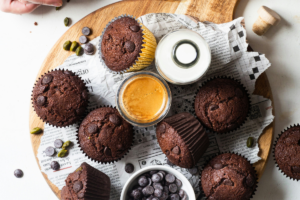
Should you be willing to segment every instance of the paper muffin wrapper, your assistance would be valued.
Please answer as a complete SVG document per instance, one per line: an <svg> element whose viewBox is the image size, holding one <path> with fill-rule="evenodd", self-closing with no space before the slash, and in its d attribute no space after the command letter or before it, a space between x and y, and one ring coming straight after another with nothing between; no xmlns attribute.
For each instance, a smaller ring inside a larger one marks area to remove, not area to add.
<svg viewBox="0 0 300 200"><path fill-rule="evenodd" d="M76 124L82 120L85 116L88 110L87 108L89 103L91 102L89 100L90 94L85 82L84 81L81 77L75 74L75 72L72 73L74 73L76 77L77 77L84 83L86 91L87 91L88 95L89 96L87 101L87 105L85 109L85 113L83 114L82 115L77 121L72 124L66 125L67 126L62 126L56 125L50 122L43 119L39 116L35 110L33 102L33 91L36 86L37 82L47 74L54 71L69 71L73 72L70 70L58 69L53 69L47 72L46 72L37 79L33 87L31 94L31 103L33 108L37 115L44 123L48 123L50 126L58 128L66 128L70 127L75 124Z"/></svg>
<svg viewBox="0 0 300 200"><path fill-rule="evenodd" d="M164 121L177 131L178 134L182 139L185 143L185 144L188 148L189 149L195 165L199 160L207 149L209 145L209 140L208 135L202 125L193 115L189 113L193 119L194 120L190 123L185 121L183 122L179 116L177 121L168 121L168 117ZM199 122L200 125L200 129L195 129ZM170 117L171 118L177 115L180 115L180 113ZM198 132L200 132L200 138Z"/></svg>
<svg viewBox="0 0 300 200"><path fill-rule="evenodd" d="M129 152L133 146L135 137L134 138L135 134L133 130L132 132L133 136L132 141L130 146L125 153L125 154L118 158L114 159L113 159L110 161L99 161L92 158L88 155L85 153L80 144L79 137L79 130L81 125L83 121L88 115L91 112L97 109L107 107L113 108L117 110L119 112L116 108L116 107L111 106L107 105L102 105L104 106L98 106L89 110L88 114L83 118L78 127L76 133L77 131L76 137L77 143L79 147L83 154L91 160L95 162L97 162L103 164L111 164L117 162L126 156ZM122 119L124 120L123 117ZM126 120L125 121L128 123Z"/></svg>
<svg viewBox="0 0 300 200"><path fill-rule="evenodd" d="M154 36L149 29L145 26L135 17L131 15L125 14L122 15L117 17L116 17L109 22L104 29L101 36L100 37L98 51L99 49L99 53L100 61L106 69L110 72L114 74L121 74L126 72L130 72L137 71L143 69L147 67L153 62L157 45L156 40ZM124 70L120 71L114 71L107 67L104 60L103 61L101 50L101 46L103 38L103 36L107 29L110 24L115 21L124 17L128 17L133 19L137 21L139 24L143 34L143 43L142 45L141 52L133 64L133 65Z"/></svg>
<svg viewBox="0 0 300 200"><path fill-rule="evenodd" d="M224 134L233 132L239 129L243 126L250 116L251 110L251 100L250 95L247 89L246 88L240 81L233 78L229 76L214 76L204 81L201 85L197 90L194 96L193 103L193 112L194 116L198 119L197 115L196 114L195 107L195 103L196 97L200 89L209 82L215 79L221 78L226 79L230 79L235 81L241 85L244 90L245 91L246 91L248 97L249 107L247 115L244 121L234 129L226 132L219 133L214 131L210 128L201 123L203 126L205 130L209 133L211 133ZM201 122L200 119L198 120Z"/></svg>
<svg viewBox="0 0 300 200"><path fill-rule="evenodd" d="M204 169L208 164L211 160L217 156L227 153L234 154L242 157L247 160L252 167L255 173L256 177L255 189L254 189L250 198L248 199L252 199L254 196L257 190L258 184L258 174L254 166L250 162L247 158L242 155L238 153L227 151L223 152L217 153L216 154L211 156L207 159L206 159L205 163L201 166L201 170L199 174L199 180L200 196L202 197L206 197L206 196L202 187L201 179L202 173Z"/></svg>
<svg viewBox="0 0 300 200"><path fill-rule="evenodd" d="M279 166L276 159L275 154L275 149L278 141L284 132L290 129L291 128L296 127L300 127L300 126L299 122L298 124L290 125L290 126L286 128L282 131L281 132L276 139L273 146L273 158L275 162L276 167L279 169L279 170L285 177L290 179L294 181L299 181L300 179L296 179L287 175Z"/></svg>

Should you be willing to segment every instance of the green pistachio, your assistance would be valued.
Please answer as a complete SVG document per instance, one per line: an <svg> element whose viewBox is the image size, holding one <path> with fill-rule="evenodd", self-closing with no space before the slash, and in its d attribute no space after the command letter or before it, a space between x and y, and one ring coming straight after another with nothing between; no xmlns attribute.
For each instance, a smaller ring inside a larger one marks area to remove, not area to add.
<svg viewBox="0 0 300 200"><path fill-rule="evenodd" d="M62 149L66 149L65 150L70 146L71 142L70 141L66 141L66 143L65 141L62 147Z"/></svg>
<svg viewBox="0 0 300 200"><path fill-rule="evenodd" d="M254 142L254 138L253 137L249 137L247 140L247 147L250 148L252 147Z"/></svg>
<svg viewBox="0 0 300 200"><path fill-rule="evenodd" d="M43 130L41 128L37 127L35 128L34 128L29 132L32 134L38 134L42 132Z"/></svg>
<svg viewBox="0 0 300 200"><path fill-rule="evenodd" d="M69 51L72 43L70 42L72 41L66 41L63 46L63 49L67 51Z"/></svg>
<svg viewBox="0 0 300 200"><path fill-rule="evenodd" d="M77 47L76 51L76 55L79 56L81 56L83 53L83 49L80 45L79 47Z"/></svg>
<svg viewBox="0 0 300 200"><path fill-rule="evenodd" d="M70 48L71 51L75 52L78 46L78 43L75 41L73 41Z"/></svg>
<svg viewBox="0 0 300 200"><path fill-rule="evenodd" d="M66 156L68 151L64 149L63 149L56 155L59 157L65 157Z"/></svg>
<svg viewBox="0 0 300 200"><path fill-rule="evenodd" d="M64 25L67 26L69 25L70 20L67 16L64 20Z"/></svg>

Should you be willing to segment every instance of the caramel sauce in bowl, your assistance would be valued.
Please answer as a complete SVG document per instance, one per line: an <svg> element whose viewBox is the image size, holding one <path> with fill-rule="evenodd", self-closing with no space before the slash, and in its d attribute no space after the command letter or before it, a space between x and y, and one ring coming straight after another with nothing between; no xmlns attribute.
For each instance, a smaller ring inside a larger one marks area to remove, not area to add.
<svg viewBox="0 0 300 200"><path fill-rule="evenodd" d="M131 75L124 80L121 84L118 90L116 101L117 108L119 112L124 119L130 123L135 126L145 127L154 125L161 121L167 114L171 106L172 97L170 89L168 85L164 79L157 74L150 72L144 71L142 72L137 72Z"/></svg>

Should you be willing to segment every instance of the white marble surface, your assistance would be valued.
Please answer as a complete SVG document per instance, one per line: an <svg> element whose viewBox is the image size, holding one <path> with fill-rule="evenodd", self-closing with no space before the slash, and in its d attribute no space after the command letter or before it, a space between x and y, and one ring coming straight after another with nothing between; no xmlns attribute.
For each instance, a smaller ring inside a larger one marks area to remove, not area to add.
<svg viewBox="0 0 300 200"><path fill-rule="evenodd" d="M1 93L0 102L0 125L1 129L0 144L1 155L0 174L1 179L0 183L1 199L10 200L52 200L56 198L40 173L32 151L28 130L28 115L31 91L37 73L44 59L53 45L67 29L62 22L66 16L70 17L74 23L93 11L117 0L72 0L63 10L56 12L54 8L42 7L30 14L24 16L0 13L0 67L0 89ZM244 16L249 41L255 50L266 54L272 64L267 72L273 92L276 115L275 138L282 129L292 124L300 122L300 88L300 69L299 65L300 59L300 0L240 0L234 17ZM264 199L269 200L293 200L300 199L300 182L291 181L282 175L275 166L271 155L255 196L254 200ZM259 37L252 32L251 28L257 16L257 11L260 5L265 5L277 11L282 17L281 23L270 30L264 37ZM21 179L14 178L13 171L18 168L23 169L25 176ZM34 26L34 22L38 22L38 26Z"/></svg>

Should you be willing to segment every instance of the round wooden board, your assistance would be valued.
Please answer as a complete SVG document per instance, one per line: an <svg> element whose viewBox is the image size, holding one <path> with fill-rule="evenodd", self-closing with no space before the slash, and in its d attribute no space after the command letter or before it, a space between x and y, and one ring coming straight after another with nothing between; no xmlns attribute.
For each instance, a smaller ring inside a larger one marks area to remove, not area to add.
<svg viewBox="0 0 300 200"><path fill-rule="evenodd" d="M90 14L72 26L56 43L53 47L44 61L37 75L37 78L47 71L55 68L63 63L72 53L64 51L62 48L64 42L68 40L74 41L78 39L81 34L82 27L86 26L91 28L93 32L90 38L93 39L101 34L104 27L111 19L122 14L129 14L138 17L150 13L173 13L189 15L200 21L210 21L216 23L225 23L233 20L233 16L234 10L239 0L155 0L127 0L121 2L115 3L99 9ZM259 154L262 159L254 165L258 173L259 179L262 175L269 155L272 142L274 126L274 122L267 126L259 139L259 144L260 150ZM256 83L256 88L254 93L273 100L270 86L266 75L264 72L258 79ZM39 118L34 111L30 104L30 111L29 126L30 130L35 127L44 127L44 123ZM34 153L37 157L37 154L42 134L38 135L30 135ZM42 173L45 179L53 191L60 200L60 190L53 184L49 181L46 175ZM37 162L39 166L38 158L36 157Z"/></svg>

